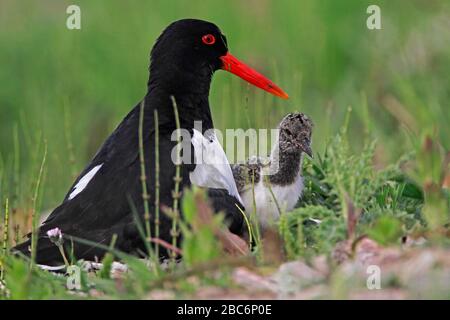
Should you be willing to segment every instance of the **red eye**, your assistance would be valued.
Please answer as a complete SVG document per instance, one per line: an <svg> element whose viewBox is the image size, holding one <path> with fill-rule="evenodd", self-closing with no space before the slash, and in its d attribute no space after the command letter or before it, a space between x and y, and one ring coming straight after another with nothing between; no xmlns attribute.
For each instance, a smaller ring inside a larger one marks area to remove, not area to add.
<svg viewBox="0 0 450 320"><path fill-rule="evenodd" d="M211 34L207 34L202 37L202 42L207 45L213 45L215 42L216 41L214 36Z"/></svg>

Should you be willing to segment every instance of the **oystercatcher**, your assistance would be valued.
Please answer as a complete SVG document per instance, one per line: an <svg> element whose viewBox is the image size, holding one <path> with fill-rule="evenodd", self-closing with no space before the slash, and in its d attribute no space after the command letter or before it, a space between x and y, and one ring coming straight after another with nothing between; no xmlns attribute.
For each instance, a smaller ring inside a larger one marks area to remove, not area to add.
<svg viewBox="0 0 450 320"><path fill-rule="evenodd" d="M201 20L185 19L174 22L166 28L157 40L151 52L150 73L148 84L148 91L143 100L143 144L145 152L146 183L150 199L151 229L154 236L155 156L155 131L154 110L158 111L160 182L160 206L171 207L173 202L174 179L176 167L170 155L177 142L170 139L176 127L175 114L172 102L172 96L177 104L180 128L188 130L194 136L193 144L216 150L219 158L223 159L224 155L220 145L215 142L214 136L204 137L205 131L214 128L208 98L211 80L215 71L221 69L231 72L252 84L284 99L288 98L286 93L269 80L229 54L226 37L215 24ZM42 264L59 264L62 260L59 250L51 242L46 234L49 229L60 228L65 239L81 238L105 245L109 244L113 235L117 235L116 249L137 255L146 251L134 218L132 205L142 218L144 212L139 155L139 130L140 102L123 120L108 138L76 180L62 202L50 215L39 229L36 260ZM228 162L215 168L205 165L203 170L197 170L195 163L182 163L180 190L194 183L210 188L208 192L214 211L224 211L231 232L239 234L243 227L243 218L236 206L240 201ZM103 249L75 241L65 241L66 250L70 250L79 259L93 260L106 254ZM160 239L170 242L172 221L167 215L161 213L160 224ZM30 239L12 249L29 256ZM206 177L213 172L222 176L212 184ZM201 132L193 130L195 121L200 121L202 125ZM165 250L161 249L161 255L166 255Z"/></svg>
<svg viewBox="0 0 450 320"><path fill-rule="evenodd" d="M246 209L246 214L250 215L255 208L260 226L264 228L278 219L281 212L291 211L300 198L304 186L301 174L303 155L306 154L312 158L311 139L313 123L304 113L295 113L286 115L279 125L279 136L269 158L261 158L254 156L248 159L246 163L233 165L232 169L234 178Z"/></svg>

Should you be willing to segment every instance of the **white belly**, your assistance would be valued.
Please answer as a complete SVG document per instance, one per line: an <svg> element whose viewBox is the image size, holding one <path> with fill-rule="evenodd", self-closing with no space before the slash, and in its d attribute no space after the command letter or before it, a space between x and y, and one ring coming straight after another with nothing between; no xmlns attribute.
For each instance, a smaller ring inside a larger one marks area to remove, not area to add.
<svg viewBox="0 0 450 320"><path fill-rule="evenodd" d="M263 184L262 180L254 186L254 200L253 197L253 191L251 187L241 195L246 211L247 216L250 216L254 211L254 202L256 206L256 214L259 224L263 228L278 220L280 215L279 209L283 213L291 211L293 209L301 195L304 186L302 177L298 175L294 183L287 186L278 186L272 185L271 188L276 200L275 202L269 188ZM276 201L279 207L277 208Z"/></svg>

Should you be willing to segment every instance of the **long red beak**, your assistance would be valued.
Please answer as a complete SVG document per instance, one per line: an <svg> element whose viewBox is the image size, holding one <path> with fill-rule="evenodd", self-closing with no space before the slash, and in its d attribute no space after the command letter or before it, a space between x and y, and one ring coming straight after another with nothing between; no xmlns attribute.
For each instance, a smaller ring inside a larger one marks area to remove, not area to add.
<svg viewBox="0 0 450 320"><path fill-rule="evenodd" d="M264 90L284 99L288 99L289 97L285 92L271 81L261 74L251 68L239 60L229 53L219 58L223 61L222 69L232 73L238 76L248 82Z"/></svg>

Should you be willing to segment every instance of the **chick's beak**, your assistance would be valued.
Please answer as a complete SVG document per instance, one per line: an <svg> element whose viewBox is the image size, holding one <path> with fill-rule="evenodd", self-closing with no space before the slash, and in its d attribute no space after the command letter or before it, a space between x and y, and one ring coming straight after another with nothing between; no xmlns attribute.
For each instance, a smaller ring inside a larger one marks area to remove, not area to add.
<svg viewBox="0 0 450 320"><path fill-rule="evenodd" d="M313 153L310 143L306 143L308 144L302 144L301 148L303 152L307 154L310 158L313 158Z"/></svg>

